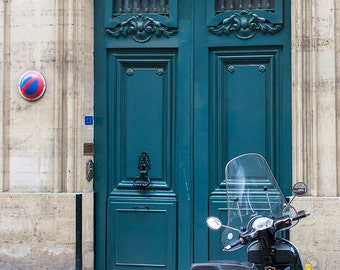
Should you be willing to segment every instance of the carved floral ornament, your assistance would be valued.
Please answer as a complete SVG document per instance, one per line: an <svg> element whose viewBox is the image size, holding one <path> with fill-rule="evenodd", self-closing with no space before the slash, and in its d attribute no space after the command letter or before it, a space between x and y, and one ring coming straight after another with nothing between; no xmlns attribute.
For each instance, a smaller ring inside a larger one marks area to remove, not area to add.
<svg viewBox="0 0 340 270"><path fill-rule="evenodd" d="M219 36L224 35L230 35L232 31L238 38L243 39L249 39L253 37L258 31L264 34L268 33L270 34L274 34L278 32L283 28L283 24L273 24L264 18L259 16L255 13L243 10L225 19L220 23L216 26L211 26L208 28L210 32L214 34Z"/></svg>
<svg viewBox="0 0 340 270"><path fill-rule="evenodd" d="M142 43L147 42L154 35L157 37L164 36L169 37L174 35L179 31L175 28L170 29L158 21L146 16L139 14L140 15L130 17L128 20L122 22L114 28L107 28L106 33L116 38L122 37L132 36L135 41Z"/></svg>
<svg viewBox="0 0 340 270"><path fill-rule="evenodd" d="M257 32L261 32L263 34L274 34L282 30L284 24L274 24L252 12L243 10L225 19L215 26L208 27L208 30L213 34L218 36L234 34L239 38L244 40L252 38ZM132 36L135 41L141 43L149 41L154 34L157 37L164 36L168 38L177 34L178 30L177 28L169 28L160 22L142 14L130 17L128 20L122 22L115 27L106 29L106 33L111 36L116 38Z"/></svg>

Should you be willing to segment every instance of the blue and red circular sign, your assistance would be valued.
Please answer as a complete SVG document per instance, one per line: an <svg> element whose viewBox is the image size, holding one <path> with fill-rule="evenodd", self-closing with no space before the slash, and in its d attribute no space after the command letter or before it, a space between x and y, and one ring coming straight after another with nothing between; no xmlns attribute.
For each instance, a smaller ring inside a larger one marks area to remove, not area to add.
<svg viewBox="0 0 340 270"><path fill-rule="evenodd" d="M45 91L46 87L46 83L44 77L39 72L31 70L23 74L20 79L19 84L19 92L22 97L27 100L33 101L38 99L42 97Z"/></svg>

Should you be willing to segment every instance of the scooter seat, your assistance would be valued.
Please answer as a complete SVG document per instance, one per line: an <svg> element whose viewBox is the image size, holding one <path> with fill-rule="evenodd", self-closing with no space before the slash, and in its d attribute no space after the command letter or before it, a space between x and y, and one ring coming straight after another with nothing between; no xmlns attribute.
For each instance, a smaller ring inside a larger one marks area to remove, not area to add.
<svg viewBox="0 0 340 270"><path fill-rule="evenodd" d="M225 260L221 261L212 261L201 263L195 263L191 266L190 270L258 270L257 266L254 264L250 262L241 262L229 260Z"/></svg>

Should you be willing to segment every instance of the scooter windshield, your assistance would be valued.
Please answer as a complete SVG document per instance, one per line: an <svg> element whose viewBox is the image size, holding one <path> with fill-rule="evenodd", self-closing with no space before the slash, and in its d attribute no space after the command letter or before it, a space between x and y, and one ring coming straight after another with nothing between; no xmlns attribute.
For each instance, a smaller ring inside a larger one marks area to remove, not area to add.
<svg viewBox="0 0 340 270"><path fill-rule="evenodd" d="M286 205L286 201L265 159L260 154L246 154L235 158L228 162L225 169L227 193L228 213L228 222L227 227L223 233L222 237L223 245L226 246L237 240L240 232L250 229L254 220L259 217L277 217L285 215L289 215L289 212L284 213L282 212ZM237 246L234 250L243 246Z"/></svg>

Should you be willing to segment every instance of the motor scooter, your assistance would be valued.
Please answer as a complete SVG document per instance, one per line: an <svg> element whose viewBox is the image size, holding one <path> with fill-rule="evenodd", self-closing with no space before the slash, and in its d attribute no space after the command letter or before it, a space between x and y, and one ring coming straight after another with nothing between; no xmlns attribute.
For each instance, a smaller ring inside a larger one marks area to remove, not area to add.
<svg viewBox="0 0 340 270"><path fill-rule="evenodd" d="M308 212L302 211L297 212L291 203L296 196L304 196L307 192L307 186L302 182L296 183L293 187L293 197L288 203L281 191L266 160L259 154L250 153L239 156L228 162L225 168L225 177L227 193L228 217L227 225L224 225L219 218L211 216L207 218L206 222L209 228L213 230L217 230L224 228L222 235L222 239L223 251L230 252L248 245L247 252L248 262L242 262L227 260L213 261L192 264L190 270L301 270L305 269L302 262L299 252L295 245L288 240L278 236L278 232L290 229L298 223L300 219L304 218L310 215Z"/></svg>

